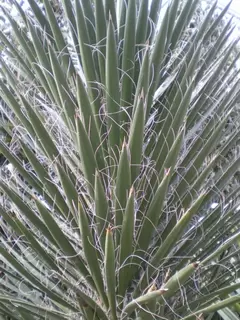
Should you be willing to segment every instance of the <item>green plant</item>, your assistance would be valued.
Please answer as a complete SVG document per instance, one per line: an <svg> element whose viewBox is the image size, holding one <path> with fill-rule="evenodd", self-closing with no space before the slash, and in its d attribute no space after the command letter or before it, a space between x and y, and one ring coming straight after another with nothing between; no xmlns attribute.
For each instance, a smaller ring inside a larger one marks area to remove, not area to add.
<svg viewBox="0 0 240 320"><path fill-rule="evenodd" d="M238 116L236 107L239 97L238 71L235 67L237 56L232 56L237 41L230 41L231 30L228 24L209 46L208 41L216 30L228 8L213 18L216 2L199 26L189 33L189 24L200 1L186 0L180 10L181 0L173 0L167 9L160 11L161 1L67 0L59 1L69 33L59 27L49 1L43 0L45 14L35 0L28 0L32 14L23 11L16 1L12 1L20 13L21 29L9 12L3 11L10 23L13 37L11 41L1 32L0 38L4 46L1 61L0 95L12 112L4 111L14 128L15 148L0 141L0 151L14 167L13 171L2 170L0 185L2 191L0 211L1 217L1 261L0 314L14 319L113 319L202 319L206 315L240 302L240 294L232 295L240 286L235 280L239 275L239 186L237 173L240 163L237 145L239 141ZM24 157L18 157L15 146ZM159 12L161 22L158 27ZM229 66L229 58L234 60Z"/></svg>

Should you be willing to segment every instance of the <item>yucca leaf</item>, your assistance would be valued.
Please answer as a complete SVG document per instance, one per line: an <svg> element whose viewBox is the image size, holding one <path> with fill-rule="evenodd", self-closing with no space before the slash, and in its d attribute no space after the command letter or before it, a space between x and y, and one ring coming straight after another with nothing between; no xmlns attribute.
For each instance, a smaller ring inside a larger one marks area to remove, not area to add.
<svg viewBox="0 0 240 320"><path fill-rule="evenodd" d="M172 39L172 35L173 33L174 27L177 28L177 24L175 27L175 23L177 16L177 15L179 8L180 1L172 1L172 2L169 8L169 22L167 34L166 41L166 47L169 47ZM185 16L185 23L186 25L188 21L186 18L186 16L189 20L189 16L186 14L184 14L184 10L182 10L181 15ZM180 23L178 26L178 32L181 33L181 29L183 29L185 25ZM178 16L178 23L179 21L180 20ZM189 7L191 8L191 4Z"/></svg>
<svg viewBox="0 0 240 320"><path fill-rule="evenodd" d="M17 40L21 46L29 61L35 62L35 53L33 45L29 40L26 34L26 31L24 31L20 32L19 27L17 23L10 15L6 10L2 8L3 11L5 15L9 21L11 25L13 31L15 35Z"/></svg>
<svg viewBox="0 0 240 320"><path fill-rule="evenodd" d="M85 254L88 266L89 267L92 278L100 296L101 296L102 302L107 308L108 306L108 301L105 292L102 277L98 259L97 249L98 248L94 247L94 242L90 229L88 218L85 211L80 203L79 202L78 209L79 227L81 232L81 236L84 254Z"/></svg>
<svg viewBox="0 0 240 320"><path fill-rule="evenodd" d="M61 279L63 283L67 283L67 284L70 288L76 292L76 296L78 305L80 306L82 310L87 307L90 309L91 314L94 313L94 317L100 318L101 319L106 320L108 319L106 314L105 312L99 304L99 303L94 300L94 299L90 297L84 292L86 290L81 290L78 283L70 283L63 279Z"/></svg>
<svg viewBox="0 0 240 320"><path fill-rule="evenodd" d="M228 295L228 294L233 292L237 289L239 288L240 284L238 283L231 285L224 287L211 293L207 294L202 297L199 297L197 300L190 303L189 307L193 310L201 303L211 301L213 298L217 300L218 299Z"/></svg>
<svg viewBox="0 0 240 320"><path fill-rule="evenodd" d="M155 184L156 191L155 192L150 203L145 220L143 217L143 223L142 230L146 229L146 231L141 231L142 235L140 236L139 241L140 245L146 250L150 240L153 234L154 230L157 226L162 213L161 211L171 176L175 166L177 157L182 143L183 136L184 130L180 131L180 132L167 156L163 165L164 171L162 170L159 175L159 179L162 179L162 181L159 185L158 180ZM142 208L147 205L144 200L142 203ZM160 214L156 215L156 209ZM143 227L145 223L147 227Z"/></svg>
<svg viewBox="0 0 240 320"><path fill-rule="evenodd" d="M126 18L124 36L123 49L122 64L121 73L122 71L121 82L122 87L121 90L121 97L120 101L123 108L126 108L125 112L122 113L122 123L126 123L128 119L128 115L132 116L131 115L131 111L128 106L131 106L133 96L132 93L133 82L134 70L134 66L133 61L134 63L135 47L135 40L136 36L135 32L136 26L136 6L135 1L129 1Z"/></svg>
<svg viewBox="0 0 240 320"><path fill-rule="evenodd" d="M116 293L116 286L115 261L115 257L114 242L112 230L108 227L106 231L105 244L105 259L104 263L105 273L106 283L107 293L110 311L111 317L113 320L117 320L117 314Z"/></svg>
<svg viewBox="0 0 240 320"><path fill-rule="evenodd" d="M120 120L120 104L119 81L119 75L117 57L117 51L115 39L114 29L111 17L108 24L107 32L106 55L106 73L105 71L106 77L106 110L108 114L107 122L108 126L109 144L109 153L113 147L119 145L119 137L120 129L119 127L120 123L119 118Z"/></svg>
<svg viewBox="0 0 240 320"><path fill-rule="evenodd" d="M37 215L33 213L33 212L21 199L14 191L7 187L8 186L1 181L0 183L0 187L9 197L15 203L19 209L33 225L38 227L44 235L45 236L50 239L52 239L51 235L48 230L44 223L39 219Z"/></svg>
<svg viewBox="0 0 240 320"><path fill-rule="evenodd" d="M52 38L53 38L52 30L51 30L49 22L45 15L44 15L42 11L39 7L35 1L31 0L27 0L35 16L42 28L43 29L45 30L47 35Z"/></svg>
<svg viewBox="0 0 240 320"><path fill-rule="evenodd" d="M150 292L145 295L139 297L134 300L127 305L123 311L124 314L124 312L129 314L136 308L144 304L144 305L155 300L160 302L164 302L165 298L169 297L174 294L175 291L179 289L181 285L185 283L189 277L193 274L198 266L198 263L193 263L189 265L188 265L174 274L164 285L164 286L159 289L152 292Z"/></svg>
<svg viewBox="0 0 240 320"><path fill-rule="evenodd" d="M240 233L238 232L237 232L231 237L216 250L211 254L204 259L201 263L203 265L207 264L207 263L217 257L226 249L233 243L237 241L240 236Z"/></svg>
<svg viewBox="0 0 240 320"><path fill-rule="evenodd" d="M96 222L99 240L100 243L103 251L105 247L105 243L106 233L105 231L110 224L111 223L110 210L108 202L108 200L106 197L104 186L102 184L99 173L97 171L95 174L95 181L94 196L95 208Z"/></svg>
<svg viewBox="0 0 240 320"><path fill-rule="evenodd" d="M240 298L239 296L234 296L220 301L209 306L203 309L198 310L198 311L191 315L184 317L183 320L195 320L196 316L205 314L208 314L217 310L218 310L231 306L235 303L239 302Z"/></svg>
<svg viewBox="0 0 240 320"><path fill-rule="evenodd" d="M31 66L35 71L38 76L39 81L40 81L44 88L46 92L51 95L51 91L44 75L36 60L36 53L32 44L24 33L25 32L20 32L20 31L16 22L5 12L6 15L14 31L16 37L29 62Z"/></svg>
<svg viewBox="0 0 240 320"><path fill-rule="evenodd" d="M238 315L234 314L234 312L228 307L229 308L225 308L222 310L218 310L217 313L221 316L223 320L230 320L228 319L234 320L238 320ZM237 304L237 303L233 305L233 307L239 304Z"/></svg>
<svg viewBox="0 0 240 320"><path fill-rule="evenodd" d="M211 151L214 147L214 145L218 140L218 136L221 135L226 122L227 117L225 117L218 125L215 129L213 133L208 139L204 146L199 152L192 163L183 179L180 183L176 190L180 194L186 190L186 185L192 182L194 177L196 176L196 170L201 166L203 161L206 157Z"/></svg>
<svg viewBox="0 0 240 320"><path fill-rule="evenodd" d="M118 296L123 297L129 283L129 277L127 276L130 272L129 271L131 268L131 255L133 252L134 237L135 217L135 211L134 204L135 196L133 188L132 188L129 193L127 204L124 213L123 221L121 233L120 246L119 263L120 267L119 274L119 278L118 283L119 281Z"/></svg>
<svg viewBox="0 0 240 320"><path fill-rule="evenodd" d="M198 62L201 48L201 46L199 46L191 53L191 57L187 55L183 65L176 79L176 83L175 88L173 87L168 98L169 110L165 111L161 118L166 117L163 125L161 129L160 128L159 142L168 137L169 132L173 134L173 137L178 132L179 124L183 121L183 119L186 115L188 109L187 106L190 102L192 92L195 85L193 80L193 76L196 66ZM166 140L162 147L158 142L154 148L153 158L157 159L157 168L161 164L167 147L169 148L168 143L171 147L171 141ZM177 129L174 133L170 129L172 126ZM180 118L182 121L178 121L179 116Z"/></svg>
<svg viewBox="0 0 240 320"><path fill-rule="evenodd" d="M86 277L87 281L94 287L93 283L88 271L83 262L82 258L78 256L72 245L64 234L62 230L60 228L57 223L51 215L49 211L41 202L36 199L35 202L41 216L44 222L47 227L48 231L54 239L58 246L64 253L64 254L68 256L70 261L72 260L83 276Z"/></svg>
<svg viewBox="0 0 240 320"><path fill-rule="evenodd" d="M1 40L5 45L8 49L10 53L10 55L14 56L17 60L21 66L22 68L21 72L25 72L26 76L27 74L30 80L34 80L34 75L31 70L30 67L29 63L28 61L24 61L18 51L9 41L2 31L0 31L0 38Z"/></svg>
<svg viewBox="0 0 240 320"><path fill-rule="evenodd" d="M96 41L98 45L98 64L99 66L101 83L105 86L105 78L106 80L105 71L105 66L106 46L106 37L107 29L105 17L103 1L95 0L95 16L96 36Z"/></svg>
<svg viewBox="0 0 240 320"><path fill-rule="evenodd" d="M54 52L50 46L48 47L49 53L50 61L53 72L53 74L56 85L61 102L62 107L65 113L66 121L66 123L69 127L71 131L74 123L74 118L76 111L76 109L77 105L75 100L71 94L71 92L65 78L63 71L60 66L57 58Z"/></svg>
<svg viewBox="0 0 240 320"><path fill-rule="evenodd" d="M90 141L86 131L84 128L82 123L78 115L76 115L75 120L76 120L77 134L77 140L78 146L81 162L82 170L85 178L88 185L88 189L91 195L93 196L94 186L94 178L95 172L97 168L97 165L93 149Z"/></svg>
<svg viewBox="0 0 240 320"><path fill-rule="evenodd" d="M74 66L68 50L66 41L65 41L61 30L58 24L57 20L55 16L52 8L49 2L50 1L44 0L43 2L51 29L54 36L54 39L56 43L57 48L60 53L60 56L64 66L65 71L71 76L73 76L75 72Z"/></svg>
<svg viewBox="0 0 240 320"><path fill-rule="evenodd" d="M28 313L33 313L35 315L39 315L39 314L43 316L47 314L50 318L48 319L52 319L54 320L58 319L65 320L66 318L63 313L55 311L54 313L51 309L45 308L40 307L28 302L20 300L21 299L15 299L8 296L1 295L0 298L1 301L3 302L7 300L11 300L11 303L13 303L13 305L18 305L17 309L22 311L25 310L25 312L28 316L30 314Z"/></svg>
<svg viewBox="0 0 240 320"><path fill-rule="evenodd" d="M198 268L199 264L197 261L186 266L180 270L175 273L164 285L164 287L167 291L165 295L167 297L171 296L174 292L180 288L180 286L184 284L195 271Z"/></svg>
<svg viewBox="0 0 240 320"><path fill-rule="evenodd" d="M228 181L229 177L233 176L239 169L240 161L240 157L237 157L239 158L233 160L232 163L226 165L224 169L223 168L223 173L220 173L215 180L216 182L216 183L215 187L218 188L223 188L223 187L226 183ZM214 188L213 186L212 192L209 195L208 200L211 195L212 197L212 195Z"/></svg>
<svg viewBox="0 0 240 320"><path fill-rule="evenodd" d="M147 0L141 0L140 6L137 17L136 30L136 45L140 47L138 48L141 49L141 45L145 44L147 35L148 16L149 12L148 11L149 1Z"/></svg>
<svg viewBox="0 0 240 320"><path fill-rule="evenodd" d="M14 5L15 7L18 11L21 17L25 24L27 24L27 18L25 13L22 7L18 2L17 0L13 0Z"/></svg>
<svg viewBox="0 0 240 320"><path fill-rule="evenodd" d="M206 167L198 176L195 181L190 188L186 194L183 198L182 202L182 206L183 208L187 208L190 204L192 202L192 198L196 197L201 191L205 185L204 183L209 175L213 168L216 163L216 157L214 157L209 163Z"/></svg>
<svg viewBox="0 0 240 320"><path fill-rule="evenodd" d="M40 41L39 36L29 21L28 25L33 41L35 50L37 54L39 60L42 66L43 72L43 73L48 84L49 88L51 91L49 92L55 100L58 105L61 105L61 101L60 96L57 91L57 87L54 80L54 77L51 65L48 56L44 50L42 41Z"/></svg>
<svg viewBox="0 0 240 320"><path fill-rule="evenodd" d="M88 91L91 98L91 102L93 103L95 114L98 114L99 111L98 106L98 100L97 91L98 89L95 80L97 79L96 70L91 51L89 35L84 14L82 8L82 4L81 6L80 0L75 0L76 19L78 39L78 43L82 60L82 64L85 76L87 83Z"/></svg>
<svg viewBox="0 0 240 320"><path fill-rule="evenodd" d="M87 31L88 29L89 39L91 44L95 44L96 42L95 24L94 9L92 1L84 1L86 0L82 1L81 2L83 10L84 16L88 18L86 21ZM104 17L103 18L104 20Z"/></svg>
<svg viewBox="0 0 240 320"><path fill-rule="evenodd" d="M232 1L233 0L230 0L228 3L214 20L208 30L205 36L204 37L204 41L207 41L212 34L214 30L221 22L224 16L228 11L231 5ZM215 6L217 2L218 1L216 1L213 6Z"/></svg>
<svg viewBox="0 0 240 320"><path fill-rule="evenodd" d="M113 0L104 0L105 17L106 21L110 20L111 18L115 31L117 27L116 8L115 1Z"/></svg>
<svg viewBox="0 0 240 320"><path fill-rule="evenodd" d="M163 162L161 167L159 171L158 172L158 178L160 178L161 179L163 177L165 168L171 168L171 174L172 174L175 167L178 156L181 149L182 144L184 135L184 131L185 127L181 127L183 128L180 128L179 132L176 137L165 159Z"/></svg>
<svg viewBox="0 0 240 320"><path fill-rule="evenodd" d="M227 94L224 98L224 99L219 98L220 101L216 101L216 102L213 106L213 110L214 114L205 126L199 135L195 140L192 145L190 150L187 152L182 162L182 167L187 167L189 163L193 160L194 156L200 149L203 144L203 140L204 140L210 137L211 132L215 129L216 125L216 116L220 116L228 103L229 107L232 105L233 101L231 101L230 96ZM234 95L234 91L235 91L238 85L238 83L236 83L229 94ZM223 154L224 150L221 150L221 154ZM193 150L192 152L188 152L191 150ZM227 143L225 147L227 148Z"/></svg>
<svg viewBox="0 0 240 320"><path fill-rule="evenodd" d="M85 126L85 130L89 133L89 136L94 152L96 152L96 160L100 169L102 169L105 167L104 154L103 148L101 140L100 133L96 119L96 115L94 115L94 112L87 93L82 80L80 76L77 76L77 97L80 115L83 117L83 122Z"/></svg>
<svg viewBox="0 0 240 320"><path fill-rule="evenodd" d="M54 300L59 303L69 308L74 309L68 302L61 298L61 296L56 294L52 291L50 290L37 279L32 275L11 255L7 252L4 248L0 247L0 253L10 264L23 278L27 280L35 286L39 288L44 292L47 292L50 297Z"/></svg>
<svg viewBox="0 0 240 320"><path fill-rule="evenodd" d="M216 91L215 83L216 85L216 78L224 67L230 55L236 44L236 42L233 42L222 59L216 66L214 69L214 73L211 69L210 74L211 74L207 79L208 81L202 89L202 92L204 87L204 90L205 95L203 96L200 98L204 99L204 96L206 97L206 94L211 94L210 93L212 89L213 91L213 84ZM196 107L200 115L203 111L201 107L205 105L204 104L200 104L200 101L198 101L198 104L194 106L188 116L187 127L189 128L193 123L195 121L200 118L196 113Z"/></svg>
<svg viewBox="0 0 240 320"><path fill-rule="evenodd" d="M148 45L145 50L145 51L142 64L140 68L137 85L135 95L133 106L133 108L132 117L133 117L136 110L137 105L142 92L147 102L149 83L149 53L150 49ZM146 108L146 111L145 122L147 118L148 119L147 115L149 114L149 107L152 105L148 104Z"/></svg>
<svg viewBox="0 0 240 320"><path fill-rule="evenodd" d="M158 266L163 257L166 256L166 252L171 252L171 249L174 245L181 237L185 228L188 225L194 214L196 214L204 198L205 194L201 194L196 200L193 204L186 212L182 214L182 216L176 224L175 226L164 241L162 243L153 256L151 260L151 267L150 269L155 266Z"/></svg>
<svg viewBox="0 0 240 320"><path fill-rule="evenodd" d="M156 89L158 84L161 66L164 55L166 52L167 35L168 31L169 21L169 13L170 7L168 7L165 13L161 27L157 34L156 39L156 43L153 50L152 49L150 60L150 66L152 66L153 70L153 76L154 78L150 87L149 97L150 101L149 103L151 103L152 95L153 93ZM151 11L154 7L154 3L152 3L151 7ZM152 11L150 13L150 18L151 20L151 15ZM157 12L152 13L155 15L156 13ZM156 1L154 2L158 2L160 1Z"/></svg>
<svg viewBox="0 0 240 320"><path fill-rule="evenodd" d="M58 268L54 261L50 256L39 244L33 235L24 225L20 220L15 219L13 224L12 225L13 229L15 224L18 228L19 229L14 231L18 231L18 235L20 236L24 235L31 245L32 249L41 257L52 270L58 271ZM3 212L4 211L0 210L2 215L7 222L11 225L11 223L8 218L7 214L3 214Z"/></svg>
<svg viewBox="0 0 240 320"><path fill-rule="evenodd" d="M146 250L149 246L150 240L155 230L154 230L157 226L158 221L161 217L165 196L168 189L168 187L171 175L171 169L167 168L164 176L156 191L152 200L149 205L149 208L146 214L143 218L142 217L143 221L137 240L137 245L141 248Z"/></svg>
<svg viewBox="0 0 240 320"><path fill-rule="evenodd" d="M40 162L30 148L29 148L23 143L21 143L22 148L27 158L38 175L41 182L42 182L40 191L35 185L32 181L28 179L29 183L39 192L42 191L41 193L43 194L46 201L52 206L57 205L62 215L66 217L68 216L68 207L65 201L57 188L54 184L50 182L52 180L51 179L47 171ZM48 194L50 195L51 199L50 201L49 198ZM45 191L45 190L46 189L47 191L47 195ZM22 171L21 169L20 172Z"/></svg>
<svg viewBox="0 0 240 320"><path fill-rule="evenodd" d="M48 316L49 320L54 320L61 319L59 320L64 320L67 318L63 315L65 314L55 314L52 312L45 310L41 310L41 309L36 307L34 308L27 307L26 305L23 307L18 306L17 309L21 316L24 320L31 320L33 316L40 316L42 320L44 316L45 313L45 316ZM42 316L38 315L41 314L42 314ZM34 309L36 310L31 310Z"/></svg>
<svg viewBox="0 0 240 320"><path fill-rule="evenodd" d="M76 188L70 178L68 173L64 171L63 167L58 163L56 165L59 178L61 182L62 186L63 189L65 193L65 197L66 197L69 210L70 211L72 212L73 220L77 221L76 220L76 213L78 202L78 194ZM72 223L75 224L76 227L76 223Z"/></svg>
<svg viewBox="0 0 240 320"><path fill-rule="evenodd" d="M1 141L0 142L0 150L1 152L9 161L28 182L40 193L42 193L42 183L41 183L35 179L34 180L34 176L25 170L18 158L13 154L11 152L7 146Z"/></svg>
<svg viewBox="0 0 240 320"><path fill-rule="evenodd" d="M16 77L13 73L14 72L11 72L9 68L2 58L0 56L1 71L0 71L3 77L7 79L8 82L12 88L17 91L17 85L16 87L17 82L17 78Z"/></svg>
<svg viewBox="0 0 240 320"><path fill-rule="evenodd" d="M184 230L189 223L193 216L197 211L203 200L205 195L204 194L199 196L199 197L194 203L191 208L189 208L186 212L182 214L182 216L176 224L175 226L165 239L162 242L159 246L155 253L152 255L150 265L145 272L143 276L138 285L138 286L143 288L146 286L147 276L149 277L153 276L156 272L158 266L161 266L161 262L166 255L166 252L171 252L172 247L174 246L176 242L180 239L182 235ZM172 254L169 254L168 258L170 258Z"/></svg>
<svg viewBox="0 0 240 320"><path fill-rule="evenodd" d="M81 64L80 46L79 45L77 31L77 27L76 16L74 12L73 3L68 1L69 0L62 0L62 3L67 20L68 24L71 34L72 39L74 44L74 47L77 53L77 58L80 64Z"/></svg>
<svg viewBox="0 0 240 320"><path fill-rule="evenodd" d="M146 294L139 297L132 301L128 304L126 306L123 310L121 319L127 319L127 318L134 310L143 305L147 305L149 303L153 303L151 302L161 300L162 295L167 291L163 288L163 289L156 290L152 292L146 293Z"/></svg>
<svg viewBox="0 0 240 320"><path fill-rule="evenodd" d="M170 51L174 49L182 33L188 24L190 22L197 5L198 5L199 1L198 0L194 0L194 1L189 0L184 3L184 7L182 8L181 12L177 18L177 20L175 24L172 32L170 45L169 48ZM176 15L173 15L173 19L174 17ZM175 11L176 10L172 11L175 12Z"/></svg>
<svg viewBox="0 0 240 320"><path fill-rule="evenodd" d="M162 7L162 0L153 0L151 4L149 15L148 35L148 36L151 40L152 39L154 38L154 34L156 30L152 29L155 26ZM151 25L152 23L152 27Z"/></svg>
<svg viewBox="0 0 240 320"><path fill-rule="evenodd" d="M209 216L205 217L204 218L203 222L196 227L196 230L194 230L195 234L197 237L202 234L202 230L205 230L205 235L204 242L208 243L208 241L212 239L212 231L216 226L216 224L221 227L225 224L225 215L223 219L221 219L221 208L222 207L218 206L213 211L209 213ZM200 240L197 241L194 246L191 246L189 242L187 244L185 241L185 246L181 249L185 249L188 248L188 254L191 255L193 251L199 252L199 250L203 244L203 239L202 241L200 237ZM228 200L233 198L235 194L239 193L237 188L234 192L229 195ZM217 241L215 237L214 242L216 242ZM229 211L232 212L232 210ZM226 215L228 215L227 212ZM191 232L189 235L190 236ZM176 254L178 253L177 251Z"/></svg>
<svg viewBox="0 0 240 320"><path fill-rule="evenodd" d="M124 141L122 146L122 150L120 156L116 179L115 202L115 226L120 229L121 229L123 220L123 213L125 209L127 201L128 195L131 185L131 167L130 169L131 159L129 149L129 148L125 141ZM121 231L116 230L116 244L119 244L119 242Z"/></svg>
<svg viewBox="0 0 240 320"><path fill-rule="evenodd" d="M212 62L217 51L220 51L224 46L232 33L233 29L232 28L229 32L229 29L232 23L232 19L230 19L228 23L227 23L225 27L222 31L213 48L206 53L206 55L203 60L204 60L200 68L196 77L196 82L198 82L203 76L207 66Z"/></svg>
<svg viewBox="0 0 240 320"><path fill-rule="evenodd" d="M18 100L14 96L11 92L4 84L1 80L0 83L1 91L0 91L2 99L7 103L8 103L9 107L13 110L19 119L24 125L25 127L28 131L34 138L35 134L35 130L33 128L31 123L21 111L21 108Z"/></svg>
<svg viewBox="0 0 240 320"><path fill-rule="evenodd" d="M156 161L156 167L158 171L162 170L162 165L164 162L165 155L169 152L169 150L174 143L175 137L178 133L181 125L186 117L187 110L189 106L193 87L192 83L186 91L182 99L177 99L173 102L172 107L169 111L170 112L165 121L164 125L160 134L159 141L162 141L163 136L165 141L162 143L157 143L152 156ZM173 110L175 105L178 109ZM180 88L179 92L182 90ZM175 116L171 116L171 114L174 115Z"/></svg>
<svg viewBox="0 0 240 320"><path fill-rule="evenodd" d="M20 96L21 101L23 104L27 113L32 126L40 142L41 146L46 153L49 158L53 160L59 155L59 153L56 146L53 141L52 138L46 129L42 122L41 116L40 115L35 108L35 110L34 110L23 96Z"/></svg>
<svg viewBox="0 0 240 320"><path fill-rule="evenodd" d="M129 147L131 159L131 178L132 184L134 184L139 175L141 162L142 160L142 152L144 135L145 115L145 98L143 92L142 92L138 99L138 103L137 103L134 116L131 124L129 136Z"/></svg>

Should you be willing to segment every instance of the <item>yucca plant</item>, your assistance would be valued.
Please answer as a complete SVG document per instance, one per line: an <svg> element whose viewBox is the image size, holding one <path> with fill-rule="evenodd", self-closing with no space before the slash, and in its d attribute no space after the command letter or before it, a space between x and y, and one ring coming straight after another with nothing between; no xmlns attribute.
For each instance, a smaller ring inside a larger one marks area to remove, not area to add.
<svg viewBox="0 0 240 320"><path fill-rule="evenodd" d="M0 34L2 44L0 91L3 102L1 108L12 127L10 143L0 142L0 151L10 163L12 170L5 166L1 170L0 188L1 192L1 235L0 258L1 264L0 315L13 319L87 319L92 320L143 319L210 319L215 311L225 308L235 316L240 297L239 293L239 241L240 237L239 198L239 131L238 126L239 72L235 65L239 55L234 54L237 40L230 40L233 28L229 20L220 33L216 32L229 7L216 15L217 2L212 6L200 23L193 30L189 26L200 3L198 0L172 0L166 8L160 0L104 0L63 0L56 3L62 11L61 25L55 14L56 2L27 0L31 10L23 11L17 1L11 0L20 14L17 20L2 8L11 26L11 35Z"/></svg>

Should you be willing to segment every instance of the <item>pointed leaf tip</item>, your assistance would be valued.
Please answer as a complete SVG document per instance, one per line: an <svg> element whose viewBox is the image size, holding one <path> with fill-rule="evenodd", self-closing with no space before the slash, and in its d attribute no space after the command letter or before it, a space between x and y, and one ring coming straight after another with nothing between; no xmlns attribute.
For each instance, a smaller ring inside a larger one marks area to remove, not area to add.
<svg viewBox="0 0 240 320"><path fill-rule="evenodd" d="M122 145L122 152L127 146L126 138L124 135L124 139Z"/></svg>
<svg viewBox="0 0 240 320"><path fill-rule="evenodd" d="M193 262L192 265L196 270L200 264L200 262L198 260L197 262Z"/></svg>
<svg viewBox="0 0 240 320"><path fill-rule="evenodd" d="M157 285L156 287L155 281L148 290L148 294L150 292L156 291L157 289Z"/></svg>
<svg viewBox="0 0 240 320"><path fill-rule="evenodd" d="M135 190L133 186L130 188L129 194L129 198L133 193L134 195Z"/></svg>
<svg viewBox="0 0 240 320"><path fill-rule="evenodd" d="M110 226L106 228L106 233L108 234L112 234L112 227Z"/></svg>
<svg viewBox="0 0 240 320"><path fill-rule="evenodd" d="M143 87L141 91L140 98L142 100L144 100L145 96L144 89Z"/></svg>
<svg viewBox="0 0 240 320"><path fill-rule="evenodd" d="M165 176L168 176L170 174L171 168L172 167L168 168L165 168L164 170Z"/></svg>

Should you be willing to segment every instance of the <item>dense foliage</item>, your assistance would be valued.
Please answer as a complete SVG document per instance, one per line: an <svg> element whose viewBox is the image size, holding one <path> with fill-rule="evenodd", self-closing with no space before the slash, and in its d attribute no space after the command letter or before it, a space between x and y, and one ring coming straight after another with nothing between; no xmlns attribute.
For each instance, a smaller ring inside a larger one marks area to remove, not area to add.
<svg viewBox="0 0 240 320"><path fill-rule="evenodd" d="M19 20L15 20L7 10L2 9L11 26L11 33L1 32L1 72L0 85L1 107L10 139L0 142L0 152L9 165L1 168L0 185L1 244L0 249L1 286L0 291L0 315L14 319L91 319L139 319L214 319L214 312L219 310L221 316L237 317L240 299L239 266L239 204L239 111L239 71L236 66L236 40L231 40L232 29L230 21L218 31L228 7L216 15L216 2L197 24L192 21L200 0L172 0L167 7L162 7L160 0L106 0L42 1L43 10L35 0L28 0L31 12L24 12L17 1L11 0L19 14Z"/></svg>

